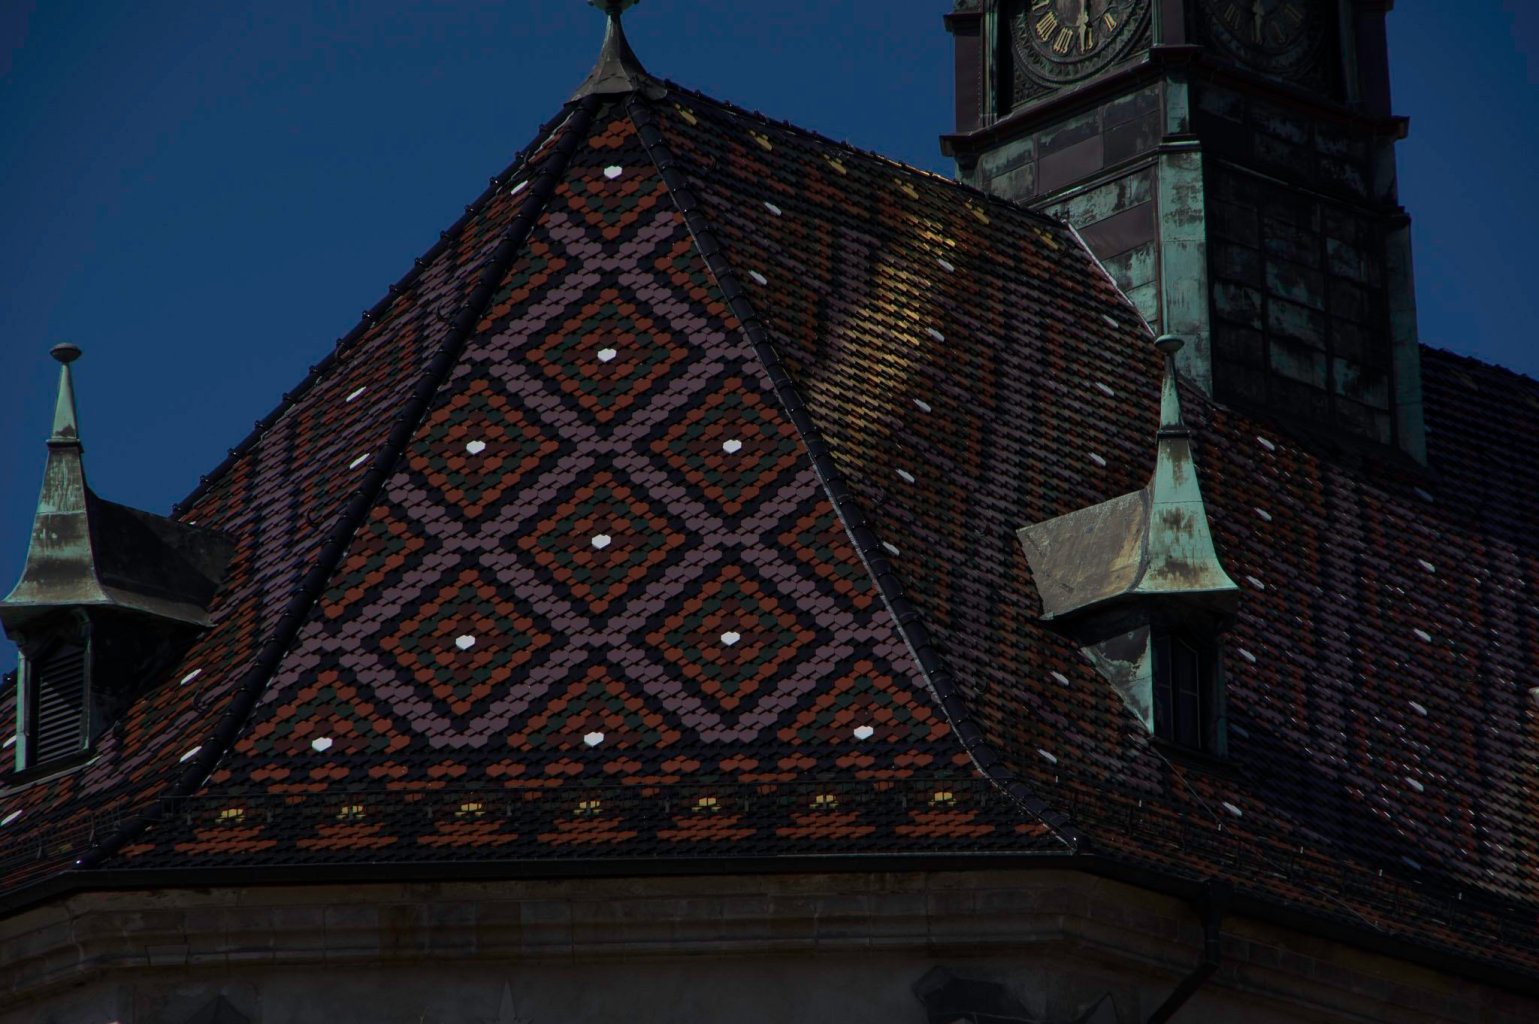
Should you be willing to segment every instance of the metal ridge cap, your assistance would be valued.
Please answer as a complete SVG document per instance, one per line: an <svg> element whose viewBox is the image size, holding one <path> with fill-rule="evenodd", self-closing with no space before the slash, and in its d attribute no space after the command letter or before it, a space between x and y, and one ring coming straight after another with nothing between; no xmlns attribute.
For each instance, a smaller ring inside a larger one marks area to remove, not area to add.
<svg viewBox="0 0 1539 1024"><path fill-rule="evenodd" d="M581 100L573 112L574 124L534 177L530 195L484 267L474 292L466 301L435 356L400 413L380 455L361 482L314 563L308 571L217 722L214 732L156 806L138 815L76 860L77 869L92 870L119 851L130 839L164 817L168 800L189 795L202 786L240 731L305 620L406 449L437 394L458 361L465 342L475 328L501 280L524 245L568 166L580 139L585 139L600 100L592 95Z"/></svg>
<svg viewBox="0 0 1539 1024"><path fill-rule="evenodd" d="M984 738L984 731L966 712L967 702L944 659L932 641L920 613L904 595L876 539L793 382L737 277L722 255L723 250L655 124L645 101L632 94L625 105L645 150L654 163L695 242L695 246L764 367L775 392L809 456L825 492L902 637L959 743L982 775L1008 796L1022 811L1043 823L1073 852L1083 848L1087 838L1063 815L1054 811L1022 779L1003 770L1004 761Z"/></svg>

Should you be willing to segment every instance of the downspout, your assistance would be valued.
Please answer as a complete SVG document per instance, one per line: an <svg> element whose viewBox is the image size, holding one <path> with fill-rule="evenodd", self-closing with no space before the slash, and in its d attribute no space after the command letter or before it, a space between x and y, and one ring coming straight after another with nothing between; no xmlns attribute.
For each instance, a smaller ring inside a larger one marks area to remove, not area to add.
<svg viewBox="0 0 1539 1024"><path fill-rule="evenodd" d="M1228 883L1209 880L1197 902L1203 916L1204 934L1203 957L1197 967L1181 981L1164 1003L1149 1016L1147 1024L1163 1024L1173 1017L1219 967L1221 958L1221 921L1229 899L1230 889Z"/></svg>

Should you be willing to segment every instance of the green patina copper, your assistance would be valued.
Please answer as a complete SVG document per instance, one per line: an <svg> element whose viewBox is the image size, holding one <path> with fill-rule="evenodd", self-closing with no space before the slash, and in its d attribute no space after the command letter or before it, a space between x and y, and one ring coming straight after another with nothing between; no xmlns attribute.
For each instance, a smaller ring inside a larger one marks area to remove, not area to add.
<svg viewBox="0 0 1539 1024"><path fill-rule="evenodd" d="M1214 547L1190 446L1190 434L1182 420L1175 368L1179 339L1166 337L1159 342L1166 359L1155 470L1145 488L1057 518L1022 528L1017 533L1028 557L1044 608L1044 618L1052 620L1135 598L1168 596L1199 599L1220 611L1232 610L1239 590L1223 568Z"/></svg>
<svg viewBox="0 0 1539 1024"><path fill-rule="evenodd" d="M71 366L80 353L74 345L58 345L52 353L62 365L43 481L26 560L19 581L0 605L0 625L14 637L33 620L60 610L97 608L125 610L193 626L207 625L207 610L231 552L228 542L219 534L103 500L91 491L86 481Z"/></svg>
<svg viewBox="0 0 1539 1024"><path fill-rule="evenodd" d="M51 437L47 440L48 453L26 561L19 582L0 604L0 618L8 627L25 620L35 610L65 606L110 604L110 599L96 577L89 525L88 501L71 366L80 351L72 346L58 345L52 352L61 365Z"/></svg>
<svg viewBox="0 0 1539 1024"><path fill-rule="evenodd" d="M1209 633L1222 627L1235 612L1239 591L1222 566L1213 543L1190 445L1190 432L1183 422L1175 362L1181 339L1165 335L1157 343L1165 359L1155 468L1145 488L1017 531L1043 604L1043 619L1055 622L1074 635L1082 651L1145 728L1154 731L1153 682L1153 640L1156 629L1181 624ZM1222 751L1222 726L1214 750Z"/></svg>

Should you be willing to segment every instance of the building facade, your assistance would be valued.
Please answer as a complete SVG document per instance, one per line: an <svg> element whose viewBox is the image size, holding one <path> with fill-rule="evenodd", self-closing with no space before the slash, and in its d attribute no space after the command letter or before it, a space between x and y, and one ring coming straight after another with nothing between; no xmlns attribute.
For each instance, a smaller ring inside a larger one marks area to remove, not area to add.
<svg viewBox="0 0 1539 1024"><path fill-rule="evenodd" d="M1533 824L1539 456L1539 382L1416 343L1405 215L1396 202L1382 4L1358 0L1004 0L961 6L946 18L957 45L959 182L929 175L649 75L626 42L616 2L598 61L571 98L441 238L167 518L115 505L90 490L72 386L80 350L59 345L60 390L27 565L0 618L22 651L0 718L15 722L0 790L0 1021L183 1022L956 1021L1529 1021L1539 1012L1539 833Z"/></svg>

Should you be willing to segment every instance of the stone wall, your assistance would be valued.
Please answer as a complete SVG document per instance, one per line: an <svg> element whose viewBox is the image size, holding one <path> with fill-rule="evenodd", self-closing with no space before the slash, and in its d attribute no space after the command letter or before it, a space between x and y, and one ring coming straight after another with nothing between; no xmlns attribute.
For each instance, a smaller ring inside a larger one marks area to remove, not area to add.
<svg viewBox="0 0 1539 1024"><path fill-rule="evenodd" d="M938 967L961 983L947 997L1002 1001L1026 1020L1123 1024L1145 1020L1200 960L1203 928L1194 910L1178 900L1077 872L1026 869L931 873L866 873L222 888L79 894L0 921L0 1024L178 1024L190 1020L267 1024L539 1024L589 1021L752 1022L820 1021L923 1024L931 1019L914 988L924 978L934 1006ZM1369 1020L1514 1022L1539 1019L1539 1004L1440 973L1239 917L1224 921L1223 963L1176 1019L1264 1024Z"/></svg>
<svg viewBox="0 0 1539 1024"><path fill-rule="evenodd" d="M1158 325L1160 314L1157 187L1154 153L1164 134L1163 83L1156 81L1104 105L1053 120L986 151L962 177L971 184L1038 209L1074 225L1114 279L1150 322Z"/></svg>

